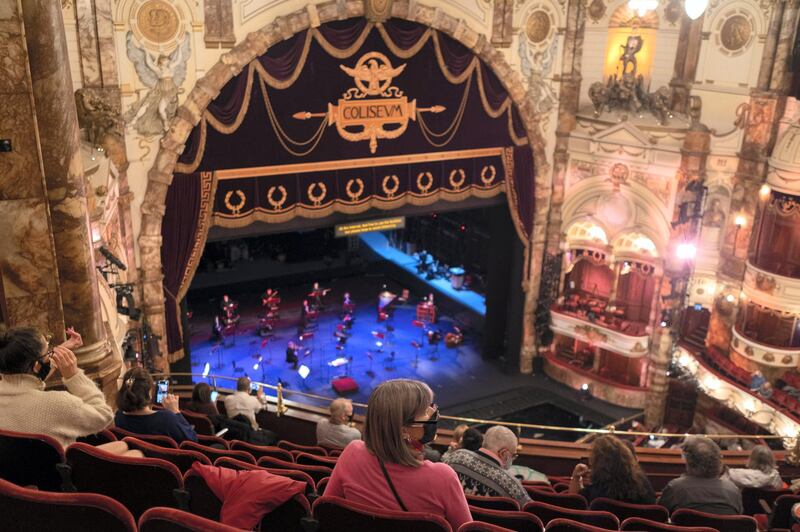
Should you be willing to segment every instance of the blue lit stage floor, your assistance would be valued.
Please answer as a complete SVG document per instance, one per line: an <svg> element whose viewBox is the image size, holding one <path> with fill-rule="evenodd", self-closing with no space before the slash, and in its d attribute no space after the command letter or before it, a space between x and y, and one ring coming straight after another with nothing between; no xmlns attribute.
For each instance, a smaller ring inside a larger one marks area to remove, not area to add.
<svg viewBox="0 0 800 532"><path fill-rule="evenodd" d="M439 279L429 280L417 273L417 260L389 244L387 237L383 233L377 232L362 234L359 239L368 246L383 259L390 261L429 286L452 300L457 302L481 316L486 316L486 305L484 296L467 289L457 290L452 287L449 279Z"/></svg>

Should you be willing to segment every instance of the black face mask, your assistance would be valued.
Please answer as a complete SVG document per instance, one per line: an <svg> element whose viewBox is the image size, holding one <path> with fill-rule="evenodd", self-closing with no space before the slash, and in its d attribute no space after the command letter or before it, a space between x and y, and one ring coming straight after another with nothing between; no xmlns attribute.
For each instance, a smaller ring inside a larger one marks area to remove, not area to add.
<svg viewBox="0 0 800 532"><path fill-rule="evenodd" d="M438 419L437 419L424 425L424 432L422 437L420 441L423 445L431 442L435 439L437 432Z"/></svg>
<svg viewBox="0 0 800 532"><path fill-rule="evenodd" d="M37 371L33 374L41 380L44 381L50 373L51 369L51 363L48 361L39 360L40 367L41 368Z"/></svg>

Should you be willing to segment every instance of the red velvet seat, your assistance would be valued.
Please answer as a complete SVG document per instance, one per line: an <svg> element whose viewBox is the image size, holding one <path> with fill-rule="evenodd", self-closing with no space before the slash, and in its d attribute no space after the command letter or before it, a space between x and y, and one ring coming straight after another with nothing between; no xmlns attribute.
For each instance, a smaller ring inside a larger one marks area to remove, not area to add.
<svg viewBox="0 0 800 532"><path fill-rule="evenodd" d="M221 457L229 457L254 464L257 462L250 453L243 451L239 451L224 449L218 449L190 441L183 441L180 446L181 449L193 450L201 453L208 457L212 463Z"/></svg>
<svg viewBox="0 0 800 532"><path fill-rule="evenodd" d="M56 466L65 463L65 454L59 442L49 436L0 430L0 478L7 480L21 486L36 486L39 490L50 491L61 491L62 480Z"/></svg>
<svg viewBox="0 0 800 532"><path fill-rule="evenodd" d="M545 528L545 531L550 532L607 532L607 529L594 526L569 519L562 518L552 520Z"/></svg>
<svg viewBox="0 0 800 532"><path fill-rule="evenodd" d="M495 510L487 508L481 508L470 505L470 512L473 520L484 522L522 532L541 532L544 528L541 520L536 516L528 512L508 510Z"/></svg>
<svg viewBox="0 0 800 532"><path fill-rule="evenodd" d="M757 522L753 517L741 515L721 515L713 514L687 509L678 509L672 513L671 518L672 523L680 526L697 527L706 527L713 528L721 532L757 532Z"/></svg>
<svg viewBox="0 0 800 532"><path fill-rule="evenodd" d="M77 443L70 446L66 452L67 463L70 467L72 483L79 492L99 493L110 497L124 504L136 519L147 509L158 506L177 507L176 490L180 493L183 489L182 477L177 467L173 464L164 460L153 458L138 458L113 455L82 443Z"/></svg>
<svg viewBox="0 0 800 532"><path fill-rule="evenodd" d="M322 479L317 484L317 492L320 496L324 494L325 489L330 480L330 477L326 477Z"/></svg>
<svg viewBox="0 0 800 532"><path fill-rule="evenodd" d="M580 510L572 509L535 501L526 504L523 510L537 516L546 525L551 521L556 519L565 518L570 519L608 530L618 530L619 526L619 519L614 515L608 512L602 511Z"/></svg>
<svg viewBox="0 0 800 532"><path fill-rule="evenodd" d="M134 437L140 440L164 447L167 447L177 449L178 445L171 437L160 435L148 435L138 434L116 427L109 427L109 429L120 441L126 437Z"/></svg>
<svg viewBox="0 0 800 532"><path fill-rule="evenodd" d="M337 458L325 457L304 452L297 452L295 455L295 462L299 464L312 465L334 468L337 462Z"/></svg>
<svg viewBox="0 0 800 532"><path fill-rule="evenodd" d="M233 527L176 509L159 507L150 509L145 512L139 520L139 532L240 532L240 529Z"/></svg>
<svg viewBox="0 0 800 532"><path fill-rule="evenodd" d="M0 530L11 531L20 531L57 530L61 532L84 532L88 530L101 530L105 532L136 532L136 524L132 515L122 504L106 496L86 493L52 493L20 487L0 479Z"/></svg>
<svg viewBox="0 0 800 532"><path fill-rule="evenodd" d="M288 462L267 456L258 459L258 465L264 467L282 469L296 470L305 472L313 478L315 482L319 482L322 479L331 475L332 473L332 468L323 466L319 466L300 464Z"/></svg>
<svg viewBox="0 0 800 532"><path fill-rule="evenodd" d="M570 508L578 510L588 510L588 505L586 499L582 496L578 494L560 493L556 493L544 490L533 489L528 491L529 495L533 501L541 502L565 508Z"/></svg>
<svg viewBox="0 0 800 532"><path fill-rule="evenodd" d="M457 532L516 532L512 529L511 529L480 521L472 521L463 524L459 527Z"/></svg>
<svg viewBox="0 0 800 532"><path fill-rule="evenodd" d="M198 442L199 443L207 446L218 445L226 449L230 448L228 441L221 437L205 435L201 434L197 434Z"/></svg>
<svg viewBox="0 0 800 532"><path fill-rule="evenodd" d="M790 513L791 509L794 504L800 503L800 495L782 495L775 501L769 521L769 529L790 529L793 523L793 519Z"/></svg>
<svg viewBox="0 0 800 532"><path fill-rule="evenodd" d="M261 532L303 532L302 519L310 517L311 508L307 498L303 495L297 495L262 518L260 525ZM202 477L193 471L189 471L184 477L186 488L190 495L189 500L189 508L192 513L215 521L219 521L222 503L207 485Z"/></svg>
<svg viewBox="0 0 800 532"><path fill-rule="evenodd" d="M264 470L276 475L279 475L306 483L307 487L304 493L308 496L316 497L317 493L316 483L308 474L301 471L280 469L275 469L267 468L240 461L229 457L221 457L215 461L214 465L220 467L224 467L237 470Z"/></svg>
<svg viewBox="0 0 800 532"><path fill-rule="evenodd" d="M309 446L297 444L286 440L282 440L277 443L278 447L285 449L289 451L298 451L321 456L328 456L327 451L323 447L319 446Z"/></svg>
<svg viewBox="0 0 800 532"><path fill-rule="evenodd" d="M131 437L127 437L123 439L131 449L139 449L147 458L158 458L172 463L179 469L182 474L189 470L194 462L198 461L203 464L211 465L211 460L203 454L197 451L181 449L173 449L159 446Z"/></svg>
<svg viewBox="0 0 800 532"><path fill-rule="evenodd" d="M507 497L500 497L472 495L466 495L467 502L470 506L474 506L480 508L486 508L496 510L520 511L519 503L514 499Z"/></svg>
<svg viewBox="0 0 800 532"><path fill-rule="evenodd" d="M649 532L715 532L715 529L706 527L687 527L675 525L634 517L630 517L623 521L619 530L626 531Z"/></svg>
<svg viewBox="0 0 800 532"><path fill-rule="evenodd" d="M744 487L742 491L743 514L753 516L757 514L762 514L767 513L765 507L771 509L778 498L783 495L790 495L793 493L788 489L773 489L751 488Z"/></svg>
<svg viewBox="0 0 800 532"><path fill-rule="evenodd" d="M669 512L664 506L653 504L651 505L627 503L607 498L598 498L593 500L590 506L590 510L599 511L606 511L616 515L621 522L630 517L637 517L657 522L666 523L669 519Z"/></svg>
<svg viewBox="0 0 800 532"><path fill-rule="evenodd" d="M286 461L294 461L294 455L290 452L282 448L275 446L260 446L237 440L230 441L230 446L232 450L241 450L249 453L257 460L264 456L271 456Z"/></svg>
<svg viewBox="0 0 800 532"><path fill-rule="evenodd" d="M193 426L196 434L200 435L213 436L216 432L213 424L211 420L207 415L185 410L181 410L180 412L189 424Z"/></svg>
<svg viewBox="0 0 800 532"><path fill-rule="evenodd" d="M312 508L313 516L318 525L317 532L338 532L342 531L375 532L451 532L451 528L447 521L438 515L427 513L377 509L345 500L338 497L327 497L323 496L316 500Z"/></svg>
<svg viewBox="0 0 800 532"><path fill-rule="evenodd" d="M97 446L115 441L118 441L118 439L114 433L107 429L103 429L103 430L97 433L82 437L77 438L78 442L86 443L93 446Z"/></svg>

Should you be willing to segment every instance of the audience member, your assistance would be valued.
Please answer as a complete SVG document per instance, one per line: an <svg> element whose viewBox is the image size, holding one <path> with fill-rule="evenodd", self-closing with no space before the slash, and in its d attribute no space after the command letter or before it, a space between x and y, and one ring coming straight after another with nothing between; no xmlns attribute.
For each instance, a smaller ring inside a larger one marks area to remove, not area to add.
<svg viewBox="0 0 800 532"><path fill-rule="evenodd" d="M748 487L753 488L779 488L784 484L776 466L774 457L772 451L767 447L763 445L757 445L752 450L746 468L739 468L727 469L723 475L722 479L727 479L731 481L740 488Z"/></svg>
<svg viewBox="0 0 800 532"><path fill-rule="evenodd" d="M192 399L185 407L186 410L211 417L220 415L215 401L212 401L212 388L206 383L199 383L194 386L192 393Z"/></svg>
<svg viewBox="0 0 800 532"><path fill-rule="evenodd" d="M162 402L163 409L156 410L152 409L154 388L154 381L148 371L140 367L134 367L127 371L123 376L121 385L117 397L118 410L115 416L115 425L120 428L137 434L169 436L178 443L186 440L197 441L197 436L193 428L180 413L178 397L172 394L167 394Z"/></svg>
<svg viewBox="0 0 800 532"><path fill-rule="evenodd" d="M259 385L255 396L250 395L251 383L249 377L239 377L237 381L237 391L224 399L224 403L227 417L232 420L248 424L254 432L250 433L246 441L262 445L272 445L278 440L274 432L261 428L256 420L255 415L259 412L267 409L267 401L262 389Z"/></svg>
<svg viewBox="0 0 800 532"><path fill-rule="evenodd" d="M751 379L750 386L749 386L752 391L756 391L760 389L762 385L766 382L766 380L763 375L758 369L752 375Z"/></svg>
<svg viewBox="0 0 800 532"><path fill-rule="evenodd" d="M81 347L83 343L80 334L72 329L67 329L67 342L50 349L44 336L33 328L14 328L0 331L0 421L0 429L12 431L48 435L65 447L75 442L77 438L94 434L109 426L113 417L113 410L108 405L101 390L78 368L77 359L72 350ZM98 447L110 453L143 456L137 451L129 451L125 442L113 442ZM59 372L66 391L45 391L45 381L55 370Z"/></svg>
<svg viewBox="0 0 800 532"><path fill-rule="evenodd" d="M259 386L255 396L250 395L251 385L251 380L247 377L241 377L237 379L237 388L236 392L224 398L224 403L227 417L234 420L238 417L243 421L247 421L255 429L259 428L255 415L259 412L267 409L267 402L263 392L263 388Z"/></svg>
<svg viewBox="0 0 800 532"><path fill-rule="evenodd" d="M353 416L353 410L352 401L344 398L337 398L330 403L330 415L329 419L323 419L317 423L316 430L317 444L328 448L339 449L343 449L350 441L361 439L361 433L357 428L349 426Z"/></svg>
<svg viewBox="0 0 800 532"><path fill-rule="evenodd" d="M608 498L624 502L638 504L654 504L656 496L648 479L641 469L634 455L626 443L613 436L604 435L595 439L590 450L589 465L580 463L575 466L570 483L570 493L580 493L590 502L596 498ZM584 485L585 480L591 480L588 484Z"/></svg>
<svg viewBox="0 0 800 532"><path fill-rule="evenodd" d="M483 439L483 446L477 451L471 451L463 448L455 451L448 455L444 461L455 470L465 493L473 495L511 497L523 505L531 500L527 492L520 483L509 471L517 455L516 451L518 443L517 437L509 428L502 426L492 426L486 433Z"/></svg>
<svg viewBox="0 0 800 532"><path fill-rule="evenodd" d="M770 399L774 393L774 389L772 385L769 381L765 381L756 392L765 399Z"/></svg>
<svg viewBox="0 0 800 532"><path fill-rule="evenodd" d="M462 448L462 440L464 432L470 427L465 424L460 424L454 428L451 440L442 458L450 455L454 451Z"/></svg>
<svg viewBox="0 0 800 532"><path fill-rule="evenodd" d="M686 473L680 477L669 482L661 493L658 503L664 506L671 512L681 507L709 513L724 515L732 515L741 514L743 509L740 490L729 480L720 478L722 467L721 451L717 444L708 438L700 436L689 436L682 446L683 456L686 463Z"/></svg>
<svg viewBox="0 0 800 532"><path fill-rule="evenodd" d="M425 512L444 516L454 530L471 519L469 508L455 472L448 466L427 461L423 457L423 446L435 438L438 419L438 409L433 403L433 391L423 382L406 379L384 381L374 389L370 397L362 441L353 441L344 450L338 461L325 491L326 495L338 496L354 502L384 509Z"/></svg>
<svg viewBox="0 0 800 532"><path fill-rule="evenodd" d="M483 435L478 429L472 428L468 428L464 433L461 439L461 447L468 450L473 451L478 451L483 445Z"/></svg>

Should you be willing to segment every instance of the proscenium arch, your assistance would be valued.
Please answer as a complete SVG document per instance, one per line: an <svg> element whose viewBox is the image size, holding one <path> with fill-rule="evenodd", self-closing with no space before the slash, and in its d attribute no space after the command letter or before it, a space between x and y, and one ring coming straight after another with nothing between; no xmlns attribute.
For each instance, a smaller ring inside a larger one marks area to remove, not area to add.
<svg viewBox="0 0 800 532"><path fill-rule="evenodd" d="M350 0L344 3L336 2L307 6L284 17L276 17L273 22L252 33L228 52L198 81L172 119L169 130L162 139L153 165L147 174L148 180L142 207L142 223L138 241L141 261L144 310L154 334L160 336L159 345L161 353L167 354L165 311L161 254L161 230L167 195L177 161L193 128L198 124L208 105L215 99L227 82L272 46L302 31L331 21L364 16L364 1ZM539 119L525 95L526 91L522 80L506 61L502 53L491 45L485 36L469 28L464 22L425 4L398 0L392 3L392 17L423 24L447 35L468 48L490 68L507 90L522 120L534 158L535 168L533 229L527 244L530 256L522 276L525 295L522 329L522 351L520 355L520 372L530 373L536 348L535 332L533 326L545 244L552 183L539 124ZM160 362L166 370L166 357Z"/></svg>

